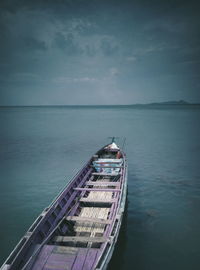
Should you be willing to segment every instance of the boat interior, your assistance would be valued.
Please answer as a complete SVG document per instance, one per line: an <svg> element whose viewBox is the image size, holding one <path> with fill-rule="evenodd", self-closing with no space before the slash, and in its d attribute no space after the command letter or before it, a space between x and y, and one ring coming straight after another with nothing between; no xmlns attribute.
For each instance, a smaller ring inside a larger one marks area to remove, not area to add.
<svg viewBox="0 0 200 270"><path fill-rule="evenodd" d="M36 256L33 256L31 265L27 263L22 269L42 270L56 270L60 269L75 270L86 270L93 269L94 265L101 265L99 258L103 259L102 252L110 245L117 226L116 219L116 214L122 186L122 171L124 163L122 153L116 144L112 144L105 147L98 152L92 158L89 165L90 169L89 177L84 181L74 187L71 196L74 196L74 203L60 219L49 235L42 243L38 244L34 247ZM26 265L30 265L27 269Z"/></svg>

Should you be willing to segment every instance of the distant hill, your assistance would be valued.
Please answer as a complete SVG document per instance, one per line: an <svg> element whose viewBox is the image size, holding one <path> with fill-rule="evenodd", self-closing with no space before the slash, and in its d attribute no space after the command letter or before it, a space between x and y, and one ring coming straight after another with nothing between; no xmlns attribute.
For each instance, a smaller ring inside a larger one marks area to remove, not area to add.
<svg viewBox="0 0 200 270"><path fill-rule="evenodd" d="M192 104L183 100L178 100L180 101L171 101L161 102L157 102L146 104L149 105L187 105Z"/></svg>
<svg viewBox="0 0 200 270"><path fill-rule="evenodd" d="M160 102L144 103L126 104L103 104L82 104L76 105L78 104L70 105L63 105L65 104L57 105L17 105L13 106L5 105L0 105L0 109L2 107L70 107L91 108L89 107L94 108L92 107L99 108L103 108L114 107L118 106L127 108L128 107L148 107L155 106L174 105L191 105L187 107L190 107L194 105L195 105L199 107L200 105L200 103L191 103L184 100L181 100L177 101L170 101Z"/></svg>

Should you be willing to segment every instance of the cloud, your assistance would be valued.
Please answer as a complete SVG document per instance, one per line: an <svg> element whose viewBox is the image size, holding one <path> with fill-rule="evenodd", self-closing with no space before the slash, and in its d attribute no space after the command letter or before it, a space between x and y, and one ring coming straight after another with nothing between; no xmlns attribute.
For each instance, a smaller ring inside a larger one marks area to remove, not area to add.
<svg viewBox="0 0 200 270"><path fill-rule="evenodd" d="M137 61L137 57L135 56L128 56L127 58L126 56L126 61L132 62L136 62Z"/></svg>
<svg viewBox="0 0 200 270"><path fill-rule="evenodd" d="M110 72L111 76L116 76L120 74L119 70L117 68L113 67L110 69Z"/></svg>
<svg viewBox="0 0 200 270"><path fill-rule="evenodd" d="M111 38L105 37L107 38L104 38L102 39L100 47L102 51L105 56L112 56L116 55L119 49L118 45L114 44L113 39Z"/></svg>
<svg viewBox="0 0 200 270"><path fill-rule="evenodd" d="M16 80L29 80L27 81L32 80L39 80L37 79L41 80L40 76L36 74L32 73L25 72L21 73L18 73L14 74L13 79Z"/></svg>
<svg viewBox="0 0 200 270"><path fill-rule="evenodd" d="M48 96L53 104L54 100L68 101L73 95L73 103L76 104L76 97L83 97L86 103L88 98L92 98L91 103L104 102L108 96L117 103L121 102L123 95L123 102L130 101L131 97L149 98L154 95L162 96L165 90L170 97L171 89L178 92L182 86L185 90L185 94L189 88L192 96L197 97L197 88L199 77L191 77L191 73L197 75L198 71L200 55L199 46L199 10L194 6L193 1L188 2L184 1L153 1L140 0L133 1L107 0L72 0L1 0L0 5L0 69L1 79L0 90L2 95L6 96L8 105L10 100L20 103L20 99L32 103L32 98L41 103L41 99ZM23 96L28 88L30 95Z"/></svg>
<svg viewBox="0 0 200 270"><path fill-rule="evenodd" d="M86 44L85 47L85 51L86 55L90 57L94 57L96 55L97 51L96 47L92 44Z"/></svg>
<svg viewBox="0 0 200 270"><path fill-rule="evenodd" d="M95 82L98 80L96 78L84 77L80 78L74 78L73 81L76 82L87 82L92 83L90 82Z"/></svg>
<svg viewBox="0 0 200 270"><path fill-rule="evenodd" d="M24 47L26 49L30 51L31 50L39 50L43 51L47 50L47 47L44 41L41 41L36 39L32 37L27 37L23 39Z"/></svg>
<svg viewBox="0 0 200 270"><path fill-rule="evenodd" d="M97 78L89 77L58 77L54 79L53 78L53 82L58 83L62 83L60 84L67 83L79 83L81 82L86 83L90 83L97 82L98 80Z"/></svg>
<svg viewBox="0 0 200 270"><path fill-rule="evenodd" d="M66 53L70 55L77 55L75 56L82 54L82 50L80 46L75 42L73 34L69 33L66 37L61 33L59 32L55 34L55 37L53 42L53 46L56 48L60 49Z"/></svg>

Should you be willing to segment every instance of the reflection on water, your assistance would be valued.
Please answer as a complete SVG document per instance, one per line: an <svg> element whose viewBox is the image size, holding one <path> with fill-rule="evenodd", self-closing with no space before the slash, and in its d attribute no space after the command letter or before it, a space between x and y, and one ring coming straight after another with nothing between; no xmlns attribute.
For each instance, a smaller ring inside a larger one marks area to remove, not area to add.
<svg viewBox="0 0 200 270"><path fill-rule="evenodd" d="M200 261L199 257L200 221L200 168L199 164L200 154L200 128L199 123L200 111L197 107L188 109L184 107L178 108L168 106L164 108L129 108L125 107L97 108L69 108L65 107L45 108L0 108L0 192L0 210L1 214L0 225L0 263L1 265L13 248L40 212L45 208L76 172L90 157L97 149L108 142L107 137L111 136L126 137L126 149L129 167L128 188L128 202L119 239L109 269L123 270L133 269L138 270L199 269Z"/></svg>

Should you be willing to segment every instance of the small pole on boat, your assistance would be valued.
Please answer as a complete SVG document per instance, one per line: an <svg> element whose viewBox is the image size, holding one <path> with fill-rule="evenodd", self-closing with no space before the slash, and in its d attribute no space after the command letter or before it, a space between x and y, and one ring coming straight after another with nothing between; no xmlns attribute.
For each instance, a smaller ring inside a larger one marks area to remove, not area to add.
<svg viewBox="0 0 200 270"><path fill-rule="evenodd" d="M107 137L112 140L111 143L115 143L116 141L116 139L120 138L118 137L113 136L111 137Z"/></svg>

